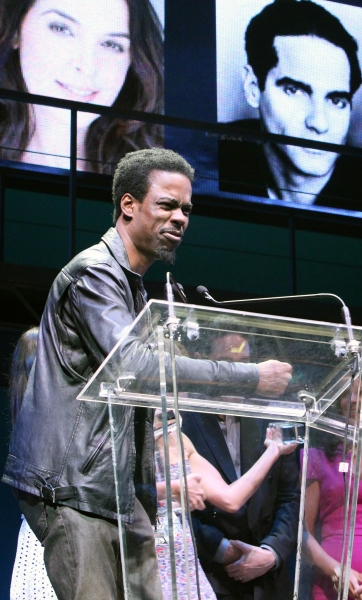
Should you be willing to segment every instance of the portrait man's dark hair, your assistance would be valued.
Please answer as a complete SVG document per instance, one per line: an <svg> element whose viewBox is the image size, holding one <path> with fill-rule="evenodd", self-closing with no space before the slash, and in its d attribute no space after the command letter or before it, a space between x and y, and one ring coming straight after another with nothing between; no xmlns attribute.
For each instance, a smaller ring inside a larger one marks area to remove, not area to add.
<svg viewBox="0 0 362 600"><path fill-rule="evenodd" d="M278 58L274 44L275 36L302 36L307 35L319 37L344 50L347 56L350 66L350 91L352 96L361 85L361 71L357 55L358 47L357 42L346 30L337 18L321 6L309 0L276 0L271 4L267 5L261 12L251 19L245 34L245 46L248 62L253 69L254 73L258 80L259 89L263 92L268 72L278 64Z"/></svg>
<svg viewBox="0 0 362 600"><path fill-rule="evenodd" d="M148 191L150 185L149 176L152 171L156 170L184 174L192 183L194 176L194 170L188 162L178 154L171 150L158 148L152 148L129 153L123 158L119 162L114 175L112 193L114 206L113 221L116 222L121 212L119 203L120 199L125 193L129 193L140 202L142 202Z"/></svg>

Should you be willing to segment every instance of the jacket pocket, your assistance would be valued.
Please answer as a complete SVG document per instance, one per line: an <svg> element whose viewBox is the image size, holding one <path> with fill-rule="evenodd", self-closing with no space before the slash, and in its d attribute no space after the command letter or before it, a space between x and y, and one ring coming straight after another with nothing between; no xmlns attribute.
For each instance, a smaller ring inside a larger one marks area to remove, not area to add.
<svg viewBox="0 0 362 600"><path fill-rule="evenodd" d="M104 447L109 439L111 435L111 433L110 428L108 431L92 454L87 459L84 463L80 469L80 473L83 475L87 475L91 469L98 457Z"/></svg>

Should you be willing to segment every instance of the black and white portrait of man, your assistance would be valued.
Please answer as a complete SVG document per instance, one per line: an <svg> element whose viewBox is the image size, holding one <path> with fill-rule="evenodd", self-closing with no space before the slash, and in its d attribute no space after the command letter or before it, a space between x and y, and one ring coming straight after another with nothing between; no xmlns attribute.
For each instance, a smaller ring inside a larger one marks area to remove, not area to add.
<svg viewBox="0 0 362 600"><path fill-rule="evenodd" d="M223 38L226 29L222 11L218 9L218 121L234 121L243 128L252 131L261 131L341 145L362 145L361 125L362 115L360 88L361 75L358 34L361 38L362 9L327 1L317 3L310 0L278 0L258 7L254 3L254 13L249 19L251 6L246 0L232 0L234 11L234 23L240 22L235 15L244 16L245 27L235 35L246 54L239 52L238 59L245 61L236 69L236 58L223 50ZM221 188L283 201L309 205L316 204L358 210L362 210L362 160L342 154L318 149L276 143L272 141L261 143L244 142L238 139L220 140L219 157Z"/></svg>

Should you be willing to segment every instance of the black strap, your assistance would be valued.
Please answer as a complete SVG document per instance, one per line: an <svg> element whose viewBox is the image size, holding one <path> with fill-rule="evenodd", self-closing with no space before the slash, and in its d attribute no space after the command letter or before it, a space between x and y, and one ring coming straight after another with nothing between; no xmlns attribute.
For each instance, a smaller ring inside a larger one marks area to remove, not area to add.
<svg viewBox="0 0 362 600"><path fill-rule="evenodd" d="M77 487L73 486L69 486L59 487L54 488L48 484L40 487L40 492L41 498L50 503L54 504L59 501L77 498L78 492Z"/></svg>

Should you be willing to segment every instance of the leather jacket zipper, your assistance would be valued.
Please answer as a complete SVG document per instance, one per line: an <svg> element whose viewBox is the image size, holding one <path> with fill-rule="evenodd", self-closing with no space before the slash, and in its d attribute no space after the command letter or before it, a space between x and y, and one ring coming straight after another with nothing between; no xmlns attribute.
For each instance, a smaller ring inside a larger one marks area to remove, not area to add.
<svg viewBox="0 0 362 600"><path fill-rule="evenodd" d="M88 459L87 459L83 465L80 470L81 475L87 475L91 469L93 465L109 438L110 438L111 432L109 429L107 433L103 438L98 446Z"/></svg>

